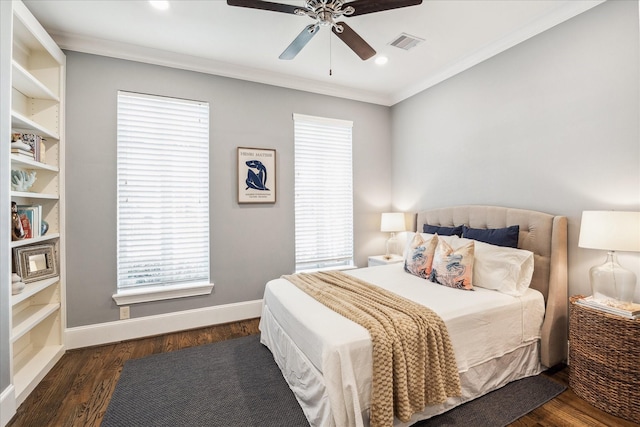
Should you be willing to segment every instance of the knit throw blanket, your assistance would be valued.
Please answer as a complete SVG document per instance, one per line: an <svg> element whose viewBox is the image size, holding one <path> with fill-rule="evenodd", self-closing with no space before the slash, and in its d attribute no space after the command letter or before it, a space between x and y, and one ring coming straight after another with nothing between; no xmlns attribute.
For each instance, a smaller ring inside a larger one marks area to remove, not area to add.
<svg viewBox="0 0 640 427"><path fill-rule="evenodd" d="M448 397L461 396L460 380L453 350L445 323L436 313L426 307L341 272L320 272L282 276L334 311L366 328L369 332L372 340L373 356L372 391L370 413L370 423L372 427L393 425L394 416L407 423L413 414L422 410L428 405L443 403Z"/></svg>

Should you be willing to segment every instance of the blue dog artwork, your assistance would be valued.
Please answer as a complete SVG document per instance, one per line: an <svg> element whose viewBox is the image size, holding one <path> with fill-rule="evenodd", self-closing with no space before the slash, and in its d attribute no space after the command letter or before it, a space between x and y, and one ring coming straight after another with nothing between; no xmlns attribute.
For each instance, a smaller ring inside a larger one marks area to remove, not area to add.
<svg viewBox="0 0 640 427"><path fill-rule="evenodd" d="M246 189L252 189L264 191L269 191L269 188L266 187L267 179L267 170L263 163L257 160L250 160L245 162L248 167L247 173L246 184L247 185Z"/></svg>

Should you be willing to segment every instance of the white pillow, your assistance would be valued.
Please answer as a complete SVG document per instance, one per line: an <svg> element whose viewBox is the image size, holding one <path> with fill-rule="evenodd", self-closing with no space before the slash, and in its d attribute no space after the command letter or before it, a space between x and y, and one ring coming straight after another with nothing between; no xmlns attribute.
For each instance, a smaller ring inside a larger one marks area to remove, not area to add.
<svg viewBox="0 0 640 427"><path fill-rule="evenodd" d="M532 278L534 267L534 257L532 252L525 250L488 244L483 242L475 241L475 260L473 270L473 286L481 287L498 291L511 296L521 296L529 286ZM455 236L451 245L456 248L472 240Z"/></svg>

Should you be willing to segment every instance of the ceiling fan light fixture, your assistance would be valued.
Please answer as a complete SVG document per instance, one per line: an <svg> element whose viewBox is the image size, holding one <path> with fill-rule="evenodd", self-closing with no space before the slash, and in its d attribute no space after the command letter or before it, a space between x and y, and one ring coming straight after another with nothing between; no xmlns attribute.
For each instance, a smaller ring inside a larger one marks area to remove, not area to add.
<svg viewBox="0 0 640 427"><path fill-rule="evenodd" d="M423 0L356 0L348 1L345 5L345 0L305 0L303 7L271 1L261 0L227 0L228 5L233 6L266 10L302 16L307 16L315 22L306 28L312 27L314 31L303 30L284 52L280 55L280 59L293 59L316 32L318 27L322 26L329 27L333 33L363 60L367 60L375 55L376 51L348 25L339 19L343 17L364 15L412 6L420 5Z"/></svg>
<svg viewBox="0 0 640 427"><path fill-rule="evenodd" d="M333 15L331 12L327 11L322 11L318 13L318 23L323 26L331 26L335 25L334 22Z"/></svg>

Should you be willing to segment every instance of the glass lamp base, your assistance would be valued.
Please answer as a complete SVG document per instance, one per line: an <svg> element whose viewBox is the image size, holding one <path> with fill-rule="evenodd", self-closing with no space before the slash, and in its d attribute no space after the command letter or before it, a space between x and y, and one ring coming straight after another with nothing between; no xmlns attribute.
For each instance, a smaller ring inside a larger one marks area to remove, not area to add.
<svg viewBox="0 0 640 427"><path fill-rule="evenodd" d="M595 266L590 269L590 276L593 298L602 301L612 299L627 303L633 302L636 284L636 276L632 271L625 269L619 265L615 252L609 251L605 263Z"/></svg>
<svg viewBox="0 0 640 427"><path fill-rule="evenodd" d="M397 239L395 235L395 233L391 233L391 237L387 240L386 245L386 250L385 259L391 259L394 254L396 253L397 249Z"/></svg>

